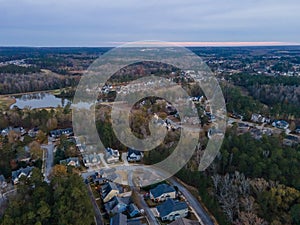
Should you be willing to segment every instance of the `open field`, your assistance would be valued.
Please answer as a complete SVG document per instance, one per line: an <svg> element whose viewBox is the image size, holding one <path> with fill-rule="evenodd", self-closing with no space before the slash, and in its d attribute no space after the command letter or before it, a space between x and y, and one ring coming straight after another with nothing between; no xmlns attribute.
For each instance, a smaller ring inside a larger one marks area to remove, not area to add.
<svg viewBox="0 0 300 225"><path fill-rule="evenodd" d="M0 96L0 109L3 110L9 109L11 105L15 103L16 101L15 99L9 96Z"/></svg>

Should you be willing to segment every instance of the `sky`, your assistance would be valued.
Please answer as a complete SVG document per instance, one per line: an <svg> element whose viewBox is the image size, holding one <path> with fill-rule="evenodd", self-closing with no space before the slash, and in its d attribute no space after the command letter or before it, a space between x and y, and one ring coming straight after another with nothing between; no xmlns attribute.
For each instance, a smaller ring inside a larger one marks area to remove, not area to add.
<svg viewBox="0 0 300 225"><path fill-rule="evenodd" d="M114 46L126 42L149 40L155 40L175 42L187 45L224 45L231 43L230 45L242 45L246 42L250 45L265 43L270 45L285 44L295 44L300 43L300 0L173 0L61 0L0 0L0 46Z"/></svg>

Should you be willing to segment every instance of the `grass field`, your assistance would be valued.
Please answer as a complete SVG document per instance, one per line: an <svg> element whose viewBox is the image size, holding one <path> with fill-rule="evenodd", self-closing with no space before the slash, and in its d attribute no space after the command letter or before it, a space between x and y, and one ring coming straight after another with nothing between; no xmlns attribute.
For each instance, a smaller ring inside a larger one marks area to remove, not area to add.
<svg viewBox="0 0 300 225"><path fill-rule="evenodd" d="M0 96L0 108L1 110L5 110L9 109L11 105L15 103L17 101L13 98L8 96Z"/></svg>

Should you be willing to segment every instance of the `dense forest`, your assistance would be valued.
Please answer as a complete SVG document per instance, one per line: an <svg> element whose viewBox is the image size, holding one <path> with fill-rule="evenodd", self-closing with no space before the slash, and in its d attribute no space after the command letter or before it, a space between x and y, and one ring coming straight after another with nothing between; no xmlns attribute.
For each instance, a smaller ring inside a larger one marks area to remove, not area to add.
<svg viewBox="0 0 300 225"><path fill-rule="evenodd" d="M247 90L251 96L261 102L269 106L270 110L270 113L274 116L287 118L292 115L299 118L300 116L300 78L298 77L278 76L252 75L247 74L243 73L244 74L237 74L227 77L235 85L241 86Z"/></svg>
<svg viewBox="0 0 300 225"><path fill-rule="evenodd" d="M300 206L300 179L298 174L300 174L300 147L296 148L283 147L279 139L275 137L265 137L261 140L254 140L248 133L237 136L235 128L231 128L226 134L220 153L208 170L204 172L192 171L189 166L179 172L177 176L186 182L198 188L201 197L204 203L214 214L221 224L255 224L259 225L264 224L278 225L299 224L300 220L299 208ZM222 216L224 212L226 219Z"/></svg>
<svg viewBox="0 0 300 225"><path fill-rule="evenodd" d="M2 73L0 77L0 94L11 94L29 92L37 91L48 90L58 89L70 86L75 86L78 82L78 78L74 77L64 76L60 76L53 73L49 73L39 72L37 73L19 73L15 74L7 73Z"/></svg>
<svg viewBox="0 0 300 225"><path fill-rule="evenodd" d="M21 66L10 64L9 65L3 66L0 67L0 74L10 73L11 74L24 74L35 73L40 72L40 69L37 67L29 66L27 67Z"/></svg>

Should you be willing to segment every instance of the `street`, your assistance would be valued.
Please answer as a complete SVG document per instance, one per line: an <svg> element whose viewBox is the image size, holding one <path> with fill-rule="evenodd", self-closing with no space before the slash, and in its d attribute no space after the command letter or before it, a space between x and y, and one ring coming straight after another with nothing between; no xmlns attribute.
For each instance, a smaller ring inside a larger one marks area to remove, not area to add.
<svg viewBox="0 0 300 225"><path fill-rule="evenodd" d="M50 182L49 177L50 174L52 169L53 163L53 158L54 144L50 141L49 140L47 145L45 144L41 146L42 148L46 150L46 154L45 155L46 157L44 163L45 164L44 177L45 181L48 183Z"/></svg>
<svg viewBox="0 0 300 225"><path fill-rule="evenodd" d="M214 225L214 223L213 221L202 206L196 198L179 182L173 177L172 177L167 180L172 184L172 185L177 186L182 193L185 197L187 201L201 220L202 221L198 221L203 225Z"/></svg>

